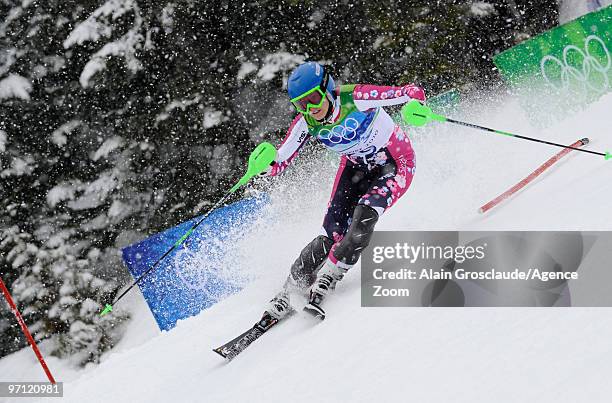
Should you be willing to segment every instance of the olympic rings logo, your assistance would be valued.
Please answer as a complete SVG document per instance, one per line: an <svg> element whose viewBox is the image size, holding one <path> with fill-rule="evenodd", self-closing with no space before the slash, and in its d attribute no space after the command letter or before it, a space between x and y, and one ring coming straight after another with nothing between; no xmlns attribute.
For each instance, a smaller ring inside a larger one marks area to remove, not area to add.
<svg viewBox="0 0 612 403"><path fill-rule="evenodd" d="M557 90L568 91L572 82L578 83L578 88L581 89L584 97L588 96L589 89L594 92L601 94L606 92L610 87L609 71L612 65L612 60L610 53L602 39L595 35L590 35L585 39L584 50L573 45L569 45L564 48L563 53L562 60L550 55L543 57L540 63L541 73L547 83ZM603 60L592 55L590 50L591 42L601 47L601 52L605 57L605 64L601 64ZM555 78L551 77L550 70L556 65L560 72L555 74ZM577 64L581 69L573 67ZM597 80L597 75L602 78ZM577 62L581 59L582 63ZM573 59L575 63L571 62Z"/></svg>
<svg viewBox="0 0 612 403"><path fill-rule="evenodd" d="M324 128L319 131L319 136L321 140L325 140L333 144L339 144L343 141L351 141L357 139L357 130L360 124L357 119L353 118L347 118L344 123L344 125L339 125L335 126L331 129Z"/></svg>
<svg viewBox="0 0 612 403"><path fill-rule="evenodd" d="M175 273L185 287L193 291L199 291L205 293L207 293L206 286L209 282L210 277L210 271L207 267L203 270L193 268L197 267L199 262L193 262L196 258L193 253L185 249L179 249L174 258L174 265L179 268L186 267L191 268L187 270L179 269L175 269Z"/></svg>

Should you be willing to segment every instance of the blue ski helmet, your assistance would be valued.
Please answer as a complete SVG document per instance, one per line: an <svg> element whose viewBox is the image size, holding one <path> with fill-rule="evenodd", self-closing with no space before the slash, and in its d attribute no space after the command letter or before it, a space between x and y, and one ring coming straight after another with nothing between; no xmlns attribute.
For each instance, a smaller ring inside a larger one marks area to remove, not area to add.
<svg viewBox="0 0 612 403"><path fill-rule="evenodd" d="M333 79L323 66L316 62L307 62L300 65L293 71L289 77L287 85L287 89L290 99L296 98L319 86L320 86L321 90L327 93L331 99L334 99L333 92L335 88L335 83Z"/></svg>

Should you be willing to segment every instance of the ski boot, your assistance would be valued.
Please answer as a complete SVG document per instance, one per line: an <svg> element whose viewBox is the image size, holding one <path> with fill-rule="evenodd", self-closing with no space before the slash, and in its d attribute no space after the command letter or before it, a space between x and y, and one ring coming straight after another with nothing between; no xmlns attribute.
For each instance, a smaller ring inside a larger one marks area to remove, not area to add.
<svg viewBox="0 0 612 403"><path fill-rule="evenodd" d="M321 304L326 295L331 291L335 290L336 285L344 276L348 270L348 267L340 267L328 259L318 272L316 281L311 288L309 296L309 301L304 308L304 311L322 320L325 318L325 311L321 308Z"/></svg>
<svg viewBox="0 0 612 403"><path fill-rule="evenodd" d="M284 289L276 295L273 299L269 301L268 307L266 311L269 315L278 320L280 320L287 316L292 310L290 303L290 297L288 291Z"/></svg>

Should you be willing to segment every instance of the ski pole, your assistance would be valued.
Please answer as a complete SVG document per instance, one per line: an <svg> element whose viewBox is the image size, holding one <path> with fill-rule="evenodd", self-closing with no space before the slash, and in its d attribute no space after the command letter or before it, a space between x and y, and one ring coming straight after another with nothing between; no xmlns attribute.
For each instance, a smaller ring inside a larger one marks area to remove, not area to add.
<svg viewBox="0 0 612 403"><path fill-rule="evenodd" d="M607 160L612 159L612 153L608 151L604 152L598 152L561 144L547 141L540 139L511 133L453 119L433 113L431 109L427 106L422 104L417 100L413 100L403 106L401 113L402 117L406 123L417 127L422 126L433 120L443 122L447 122L467 127L469 127L493 133L554 146L602 156Z"/></svg>
<svg viewBox="0 0 612 403"><path fill-rule="evenodd" d="M275 148L271 143L263 142L256 147L250 155L248 163L247 171L235 185L219 200L182 236L149 268L141 275L122 293L111 303L107 303L99 316L103 316L112 311L114 305L120 300L136 285L152 271L173 251L178 248L211 213L220 206L237 190L255 176L267 169L275 159L277 153Z"/></svg>

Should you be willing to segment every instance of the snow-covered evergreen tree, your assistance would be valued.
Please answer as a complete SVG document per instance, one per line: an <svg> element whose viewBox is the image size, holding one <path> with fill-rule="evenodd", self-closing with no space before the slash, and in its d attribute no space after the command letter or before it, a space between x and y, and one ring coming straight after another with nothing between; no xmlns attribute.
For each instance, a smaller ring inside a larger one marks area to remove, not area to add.
<svg viewBox="0 0 612 403"><path fill-rule="evenodd" d="M109 167L95 162L98 137L89 125L83 123L75 104L67 100L74 95L70 69L70 57L63 52L62 42L74 21L87 12L83 6L59 1L43 3L24 1L10 10L0 29L3 48L10 48L4 55L0 88L2 99L1 119L3 132L1 170L3 197L1 201L3 212L0 238L2 277L7 282L26 321L37 339L52 338L56 340L54 353L60 356L79 354L79 362L94 361L120 337L116 326L127 318L124 312L101 320L97 315L101 302L110 299L119 285L106 270L111 263L116 270L120 263L118 253L107 240L99 242L82 228L81 222L94 213L97 202L104 201L114 187L107 172ZM68 206L71 197L90 200L79 205ZM15 323L7 314L3 323ZM17 332L15 326L7 326L12 335Z"/></svg>

